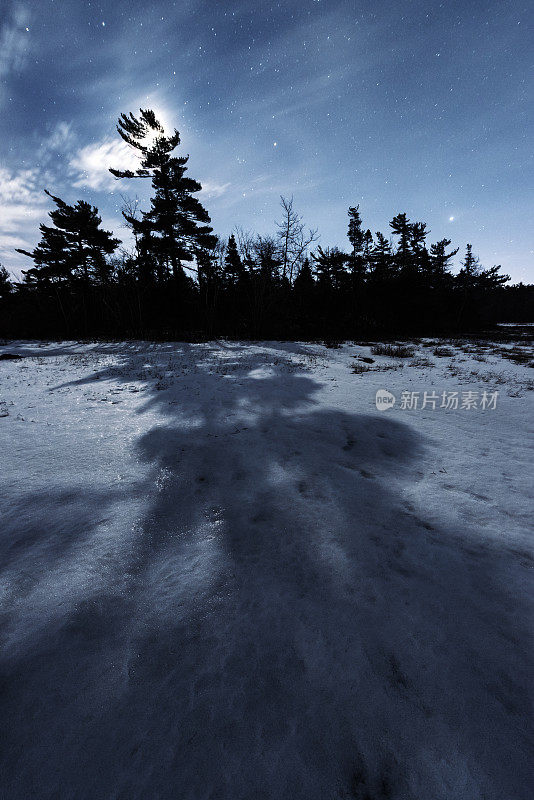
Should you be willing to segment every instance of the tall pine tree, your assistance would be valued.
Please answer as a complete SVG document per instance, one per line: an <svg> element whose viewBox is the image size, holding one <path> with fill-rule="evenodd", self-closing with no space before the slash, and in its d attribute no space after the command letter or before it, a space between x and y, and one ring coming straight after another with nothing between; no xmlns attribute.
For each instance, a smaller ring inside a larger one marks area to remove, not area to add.
<svg viewBox="0 0 534 800"><path fill-rule="evenodd" d="M348 229L348 237L352 247L351 253L347 261L350 270L357 283L361 283L368 271L370 259L370 253L373 241L370 230L363 231L359 205L348 209L349 222Z"/></svg>
<svg viewBox="0 0 534 800"><path fill-rule="evenodd" d="M180 134L175 128L173 135L167 135L151 109L141 110L138 119L132 114L122 114L116 128L123 141L136 150L140 157L140 167L136 171L115 169L109 170L116 178L148 178L152 181L153 194L150 210L142 213L140 220L124 214L135 233L150 247L156 273L160 271L166 276L171 275L176 279L184 279L183 263L198 259L199 255L215 246L216 238L212 233L209 214L195 196L202 188L200 183L186 176L188 156L176 156L172 154L180 142Z"/></svg>
<svg viewBox="0 0 534 800"><path fill-rule="evenodd" d="M394 234L398 236L399 240L396 257L399 268L403 271L409 269L411 262L411 248L412 226L409 219L407 217L406 213L398 213L389 224Z"/></svg>

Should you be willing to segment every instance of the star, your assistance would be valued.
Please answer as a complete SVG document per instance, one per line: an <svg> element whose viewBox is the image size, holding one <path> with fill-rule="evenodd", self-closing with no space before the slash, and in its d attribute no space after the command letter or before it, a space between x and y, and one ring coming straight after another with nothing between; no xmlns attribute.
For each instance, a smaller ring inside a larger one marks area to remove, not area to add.
<svg viewBox="0 0 534 800"><path fill-rule="evenodd" d="M178 129L191 151L190 176L209 181L212 170L221 169L221 182L238 183L226 161L228 140L235 149L229 159L242 182L259 178L256 192L246 191L246 199L263 198L237 210L215 193L209 204L216 232L224 237L236 224L252 230L262 201L273 220L279 190L295 194L295 204L308 226L319 226L324 240L346 248L346 208L356 203L355 183L371 201L360 206L366 228L388 231L388 220L401 210L428 221L435 241L455 235L471 238L483 264L499 241L499 260L518 282L521 259L533 270L528 233L529 208L525 175L519 167L530 158L525 101L529 66L526 0L508 0L508 20L490 17L491 32L484 31L487 16L484 4L455 4L455 14L441 13L442 0L431 4L415 0L397 16L395 0L375 4L373 10L354 14L351 0L294 2L194 4L173 0L114 2L49 1L46 24L35 25L29 11L33 3L12 1L5 25L14 32L6 59L0 51L0 112L3 99L10 113L0 115L0 169L20 169L20 153L32 150L34 131L50 127L46 136L53 138L55 125L70 124L71 136L65 143L66 160L73 165L85 157L91 134L100 149L94 178L70 176L58 169L57 174L37 176L37 184L53 184L60 197L73 199L79 180L103 187L107 165L115 166L116 118L137 108L165 105L165 127ZM505 206L506 229L514 232L514 245L502 241L499 227L491 224L495 210L491 199L497 193L518 200ZM5 221L0 213L0 261L27 264L27 259L13 255ZM485 232L468 234L473 217L461 210L457 227L452 204L469 212L474 197L480 218L487 220ZM99 187L93 201L107 218L115 214L107 192ZM475 129L470 113L473 85L477 85L476 103L478 124ZM276 171L277 183L270 198L263 175ZM89 75L78 69L63 71L63 62L78 63L80 53ZM16 241L38 235L38 226L27 225ZM451 49L461 30L471 47ZM279 132L283 143L270 139L273 158L267 148L272 132ZM306 180L318 188L312 193L302 189ZM69 21L69 36L65 36L63 14ZM194 5L200 13L190 14L184 8ZM109 24L114 41L105 40ZM337 213L327 213L335 202ZM427 155L436 154L436 166Z"/></svg>

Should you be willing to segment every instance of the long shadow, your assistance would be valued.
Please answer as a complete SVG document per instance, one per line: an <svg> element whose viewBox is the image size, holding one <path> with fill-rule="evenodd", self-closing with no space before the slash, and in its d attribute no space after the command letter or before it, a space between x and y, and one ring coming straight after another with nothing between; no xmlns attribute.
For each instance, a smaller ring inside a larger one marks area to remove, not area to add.
<svg viewBox="0 0 534 800"><path fill-rule="evenodd" d="M505 550L487 547L475 529L456 530L447 519L430 523L404 500L404 488L417 477L418 463L428 445L414 429L389 418L347 413L317 406L313 395L320 385L287 345L266 355L228 345L228 361L221 365L212 348L199 349L196 371L162 389L149 388L145 408L157 407L168 420L139 437L137 455L151 467L150 480L135 489L146 505L141 523L111 560L109 579L65 612L62 624L44 624L28 643L4 651L1 701L3 797L10 798L318 798L444 798L526 799L532 796L532 727L526 711L533 666L525 588L528 565ZM73 542L61 537L42 556L43 571L72 556ZM92 540L97 526L87 515L75 531L77 539ZM140 355L132 353L133 362L99 376L127 380ZM154 356L160 373L168 356ZM92 498L104 508L114 497Z"/></svg>

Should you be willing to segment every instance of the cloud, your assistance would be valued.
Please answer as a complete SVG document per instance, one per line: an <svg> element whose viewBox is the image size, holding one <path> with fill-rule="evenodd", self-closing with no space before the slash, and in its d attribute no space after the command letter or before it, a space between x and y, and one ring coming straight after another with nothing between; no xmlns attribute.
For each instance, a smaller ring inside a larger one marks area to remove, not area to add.
<svg viewBox="0 0 534 800"><path fill-rule="evenodd" d="M109 168L136 170L140 165L139 158L131 148L120 140L107 138L101 141L83 147L72 156L69 161L69 167L76 177L73 183L73 187L82 187L97 190L108 190L112 191L117 189L117 180L109 173Z"/></svg>
<svg viewBox="0 0 534 800"><path fill-rule="evenodd" d="M6 206L15 205L35 204L42 200L42 192L39 181L40 179L39 172L34 169L26 169L14 172L4 167L0 166L0 204L2 207L2 212L1 223L3 228L5 217L5 210Z"/></svg>
<svg viewBox="0 0 534 800"><path fill-rule="evenodd" d="M27 259L15 253L13 248L20 247L31 249L31 242L35 242L39 235L38 223L45 218L49 203L42 189L43 181L46 176L34 169L26 169L14 172L0 165L0 260L20 278L20 270L17 265L28 268Z"/></svg>
<svg viewBox="0 0 534 800"><path fill-rule="evenodd" d="M76 136L72 129L72 124L63 121L59 121L49 129L47 135L41 142L37 150L36 156L36 163L40 165L41 169L48 168L55 172L58 168L59 162L63 162L70 157L76 142Z"/></svg>
<svg viewBox="0 0 534 800"><path fill-rule="evenodd" d="M62 121L57 123L52 130L50 135L47 140L43 143L43 147L48 151L63 151L72 144L75 138L71 128L72 128L72 124Z"/></svg>
<svg viewBox="0 0 534 800"><path fill-rule="evenodd" d="M0 32L0 79L4 79L13 72L20 72L23 68L29 52L29 13L23 5L18 4L13 6L10 19L2 25Z"/></svg>
<svg viewBox="0 0 534 800"><path fill-rule="evenodd" d="M84 146L70 156L68 164L73 177L72 186L80 188L86 188L98 191L116 191L123 188L128 181L120 182L109 173L109 168L137 170L140 166L140 159L136 152L120 139L108 137L100 141ZM223 183L211 180L202 182L202 191L205 197L215 198L225 193L230 186L230 182ZM165 121L165 115L159 111L155 114L161 121ZM172 130L171 126L167 124L166 130Z"/></svg>
<svg viewBox="0 0 534 800"><path fill-rule="evenodd" d="M202 192L207 198L211 198L218 197L224 194L231 185L230 181L222 184L218 183L209 181L204 181L202 184Z"/></svg>

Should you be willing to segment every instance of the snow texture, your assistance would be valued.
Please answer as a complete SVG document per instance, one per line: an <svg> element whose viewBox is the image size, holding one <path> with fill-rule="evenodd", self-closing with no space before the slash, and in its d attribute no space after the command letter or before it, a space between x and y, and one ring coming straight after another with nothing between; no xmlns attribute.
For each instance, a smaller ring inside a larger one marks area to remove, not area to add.
<svg viewBox="0 0 534 800"><path fill-rule="evenodd" d="M534 795L533 638L532 458L527 439L534 395L528 367L505 359L492 346L452 347L452 356L437 356L425 341L415 344L416 356L401 363L352 343L333 350L320 345L277 343L146 344L11 343L0 350L24 357L0 363L0 445L2 455L0 565L0 795L3 800L127 800L352 799L363 800L530 800ZM479 391L500 390L495 410L401 409L401 391ZM375 409L378 388L395 393L398 403L386 412ZM375 358L369 372L352 374L356 355Z"/></svg>

